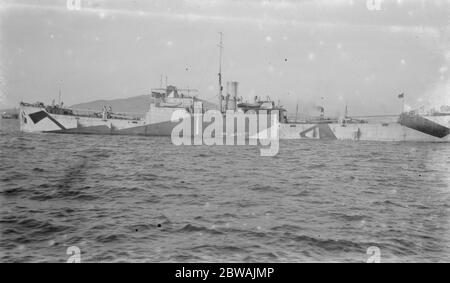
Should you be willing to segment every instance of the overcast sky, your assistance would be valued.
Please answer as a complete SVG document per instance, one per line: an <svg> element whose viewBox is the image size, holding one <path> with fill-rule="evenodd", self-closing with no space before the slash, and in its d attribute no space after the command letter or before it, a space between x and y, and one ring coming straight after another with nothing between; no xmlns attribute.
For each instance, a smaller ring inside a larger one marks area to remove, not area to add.
<svg viewBox="0 0 450 283"><path fill-rule="evenodd" d="M401 102L397 97L398 93L406 92L406 103L412 107L450 104L450 0L424 1L373 1L381 4L367 5L366 0L273 1L239 0L112 1L81 0L81 10L69 9L64 0L19 1L0 0L0 109L18 105L19 101L51 103L52 99L57 98L60 87L66 105L98 99L113 99L149 93L149 89L160 87L160 75L168 76L169 84L200 89L199 97L215 102L218 88L217 77L219 58L217 44L220 30L224 33L223 81L239 81L239 94L250 100L256 95L268 96L283 103L290 111L294 111L297 102L304 107L314 104L325 106L327 113L331 115L342 113L347 102L351 114L395 114L401 110Z"/></svg>

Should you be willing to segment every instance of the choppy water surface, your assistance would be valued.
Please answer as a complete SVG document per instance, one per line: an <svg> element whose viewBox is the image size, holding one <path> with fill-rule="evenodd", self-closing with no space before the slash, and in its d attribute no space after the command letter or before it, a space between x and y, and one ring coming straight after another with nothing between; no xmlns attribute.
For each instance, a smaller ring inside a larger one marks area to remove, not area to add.
<svg viewBox="0 0 450 283"><path fill-rule="evenodd" d="M212 261L274 262L319 261L367 261L367 247L376 246L381 250L381 261L450 261L450 144L317 141L282 141L277 157L259 157L259 148L248 146L193 146L177 147L172 145L169 138L83 135L25 134L17 132L17 120L1 120L0 152L0 229L0 261L38 262L42 261L65 262L68 258L66 251L70 245L81 248L81 262L146 261L150 262L171 261L183 262Z"/></svg>

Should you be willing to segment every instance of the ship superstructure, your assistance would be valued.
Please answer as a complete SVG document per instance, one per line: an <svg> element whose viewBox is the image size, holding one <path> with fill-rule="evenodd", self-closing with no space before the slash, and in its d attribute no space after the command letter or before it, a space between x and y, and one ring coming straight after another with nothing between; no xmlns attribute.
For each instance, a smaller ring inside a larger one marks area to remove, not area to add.
<svg viewBox="0 0 450 283"><path fill-rule="evenodd" d="M237 92L237 82L229 82L230 87L226 97L232 97L232 102L226 98L227 105L223 104L222 111L215 109L208 109L196 96L180 93L180 89L174 86L168 86L164 89L152 89L152 101L149 105L149 110L141 118L127 114L116 113L104 105L103 111L90 111L65 108L59 105L47 106L39 102L32 104L20 102L20 131L27 132L67 133L86 134L138 135L149 136L171 136L173 128L180 122L173 120L174 112L183 113L192 117L196 113L202 115L209 110L220 111L224 117L225 122L227 114L239 112L249 115L257 115L263 112L269 116L275 110L277 114L277 122L286 121L284 109L271 101L257 99L252 103L238 103ZM203 122L202 130L211 123ZM268 120L266 127L271 127L271 121ZM238 133L246 135L248 128L246 124L245 133ZM226 124L224 124L224 133L226 130ZM191 93L196 90L187 90Z"/></svg>

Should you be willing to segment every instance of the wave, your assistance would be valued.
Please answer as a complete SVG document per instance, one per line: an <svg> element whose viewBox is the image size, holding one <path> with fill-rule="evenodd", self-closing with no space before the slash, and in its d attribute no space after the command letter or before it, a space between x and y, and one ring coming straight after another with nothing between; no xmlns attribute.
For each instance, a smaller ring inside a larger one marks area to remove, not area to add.
<svg viewBox="0 0 450 283"><path fill-rule="evenodd" d="M54 223L49 221L41 220L33 218L16 216L4 217L0 220L2 224L2 232L3 236L13 240L14 243L27 244L35 241L39 241L53 237L55 234L67 231L72 228L71 227Z"/></svg>
<svg viewBox="0 0 450 283"><path fill-rule="evenodd" d="M405 208L405 206L398 203L394 202L390 200L386 200L382 201L377 201L373 202L374 205L387 206L393 206L398 207Z"/></svg>
<svg viewBox="0 0 450 283"><path fill-rule="evenodd" d="M367 248L371 246L375 246L378 244L370 243L356 242L348 240L338 239L326 239L318 237L314 237L303 235L290 235L286 234L284 238L287 238L303 245L319 248L329 252L357 252L363 254L365 253Z"/></svg>
<svg viewBox="0 0 450 283"><path fill-rule="evenodd" d="M128 237L124 234L101 234L95 238L96 241L102 243L106 243L119 242L126 239Z"/></svg>
<svg viewBox="0 0 450 283"><path fill-rule="evenodd" d="M177 230L177 232L186 233L198 232L202 232L210 234L218 235L223 234L223 233L215 229L212 229L201 226L197 226L190 224L188 224L186 225L180 229Z"/></svg>
<svg viewBox="0 0 450 283"><path fill-rule="evenodd" d="M28 197L32 200L45 201L57 199L64 199L84 201L91 201L99 199L101 196L99 192L93 193L89 193L86 191L90 191L91 187L90 186L78 187L74 188L62 187L58 186L56 189L52 189L53 187L47 184L38 186L41 188L48 188L47 191L38 190L34 191L32 196Z"/></svg>
<svg viewBox="0 0 450 283"><path fill-rule="evenodd" d="M283 224L281 225L275 226L270 228L271 231L275 231L280 232L278 231L285 232L287 231L295 233L296 232L301 229L299 228L301 227L294 225L287 224Z"/></svg>
<svg viewBox="0 0 450 283"><path fill-rule="evenodd" d="M147 173L138 173L133 176L134 177L133 179L137 181L153 181L157 180L161 178L161 176L155 174Z"/></svg>
<svg viewBox="0 0 450 283"><path fill-rule="evenodd" d="M253 191L260 192L280 192L280 188L275 186L267 185L252 185L248 187L248 189Z"/></svg>
<svg viewBox="0 0 450 283"><path fill-rule="evenodd" d="M68 227L60 225L55 225L48 221L42 221L32 218L26 218L26 219L18 221L18 226L22 228L30 229L34 229L39 230L36 232L43 233L51 233L60 232L66 230Z"/></svg>
<svg viewBox="0 0 450 283"><path fill-rule="evenodd" d="M203 244L205 245L200 245L189 248L189 251L199 251L203 253L204 252L208 251L220 254L221 253L225 252L226 253L244 253L242 254L248 253L248 249L236 246L228 245L207 244Z"/></svg>
<svg viewBox="0 0 450 283"><path fill-rule="evenodd" d="M20 194L26 193L29 190L23 187L13 187L15 188L2 189L0 192L1 195L8 196L16 196Z"/></svg>
<svg viewBox="0 0 450 283"><path fill-rule="evenodd" d="M341 219L345 221L360 221L370 218L366 215L356 214L350 214L336 213L331 215L333 215L333 216Z"/></svg>

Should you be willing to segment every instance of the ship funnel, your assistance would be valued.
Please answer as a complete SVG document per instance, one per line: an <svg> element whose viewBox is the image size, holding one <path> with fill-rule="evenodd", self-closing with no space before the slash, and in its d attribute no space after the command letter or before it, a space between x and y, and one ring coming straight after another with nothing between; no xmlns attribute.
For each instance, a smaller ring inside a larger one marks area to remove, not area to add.
<svg viewBox="0 0 450 283"><path fill-rule="evenodd" d="M237 101L238 89L238 85L239 83L234 81L230 81L228 82L227 83L227 97L228 95L231 99L231 101L227 105L227 109L236 110L237 110Z"/></svg>

